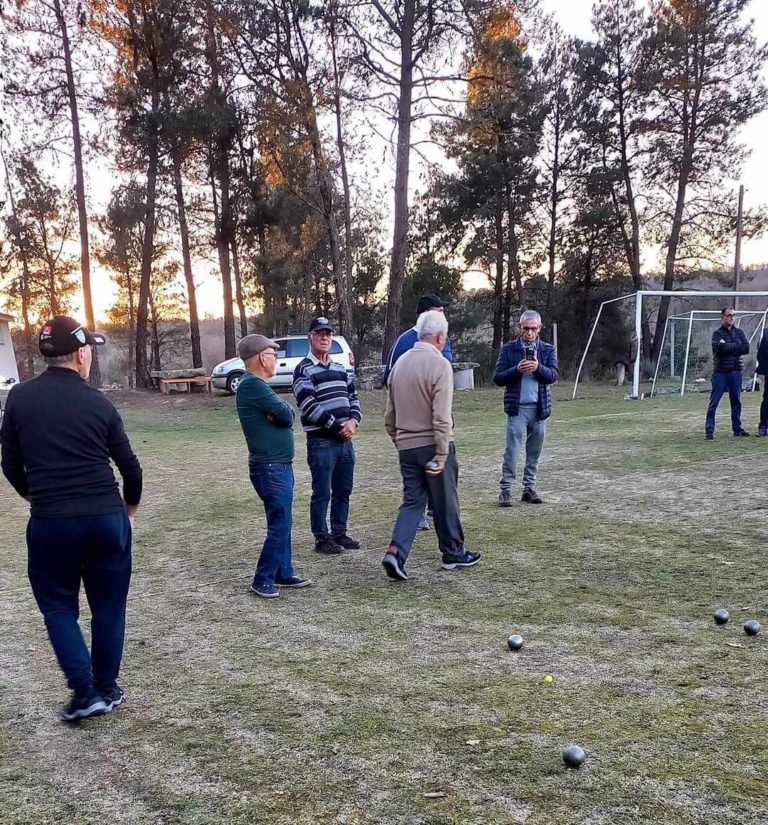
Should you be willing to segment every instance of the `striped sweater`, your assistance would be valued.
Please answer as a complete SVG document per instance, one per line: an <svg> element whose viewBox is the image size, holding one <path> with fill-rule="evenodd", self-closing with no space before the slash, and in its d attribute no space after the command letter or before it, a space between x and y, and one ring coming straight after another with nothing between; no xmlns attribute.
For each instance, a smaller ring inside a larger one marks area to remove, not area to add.
<svg viewBox="0 0 768 825"><path fill-rule="evenodd" d="M346 421L353 417L360 423L362 419L361 408L354 381L354 376L347 373L344 365L331 361L325 366L311 353L300 362L294 371L293 390L299 409L302 426L308 438L318 437L335 438Z"/></svg>

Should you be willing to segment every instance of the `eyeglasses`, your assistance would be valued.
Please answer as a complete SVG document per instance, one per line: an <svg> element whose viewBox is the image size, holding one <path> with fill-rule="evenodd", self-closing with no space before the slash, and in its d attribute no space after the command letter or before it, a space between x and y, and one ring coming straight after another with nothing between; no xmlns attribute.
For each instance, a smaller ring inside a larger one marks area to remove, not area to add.
<svg viewBox="0 0 768 825"><path fill-rule="evenodd" d="M525 332L538 332L539 327L535 326L531 327L532 326L522 326L521 329Z"/></svg>
<svg viewBox="0 0 768 825"><path fill-rule="evenodd" d="M334 334L332 331L326 330L318 330L311 334L320 337L325 337L332 338Z"/></svg>
<svg viewBox="0 0 768 825"><path fill-rule="evenodd" d="M261 354L264 355L266 354L271 355L276 358L277 358L277 353L272 349L268 349L263 351Z"/></svg>

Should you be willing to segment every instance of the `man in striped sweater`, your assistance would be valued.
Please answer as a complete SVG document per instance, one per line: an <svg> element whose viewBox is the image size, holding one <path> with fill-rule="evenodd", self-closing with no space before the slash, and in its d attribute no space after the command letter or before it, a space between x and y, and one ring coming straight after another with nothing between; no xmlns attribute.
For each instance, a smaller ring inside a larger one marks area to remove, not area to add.
<svg viewBox="0 0 768 825"><path fill-rule="evenodd" d="M327 318L319 317L311 322L309 332L310 350L308 356L299 363L294 372L293 387L307 441L308 462L312 477L312 493L310 510L311 528L316 540L315 551L324 554L339 554L344 549L358 549L361 545L347 534L349 502L354 480L355 451L352 442L362 418L361 410L353 375L348 375L344 365L332 361L329 356L334 330ZM329 532L327 518L329 500L331 505Z"/></svg>

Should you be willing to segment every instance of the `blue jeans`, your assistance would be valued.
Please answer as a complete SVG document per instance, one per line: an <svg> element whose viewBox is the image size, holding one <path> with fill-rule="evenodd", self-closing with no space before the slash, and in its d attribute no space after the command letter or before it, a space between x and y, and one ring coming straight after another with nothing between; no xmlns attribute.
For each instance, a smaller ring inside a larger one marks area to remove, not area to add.
<svg viewBox="0 0 768 825"><path fill-rule="evenodd" d="M307 438L308 461L312 478L312 491L310 511L311 531L317 539L328 535L327 513L329 501L331 505L330 520L332 535L346 535L349 511L349 501L354 481L355 452L351 441L341 441L323 438Z"/></svg>
<svg viewBox="0 0 768 825"><path fill-rule="evenodd" d="M526 456L523 477L523 487L533 487L536 481L540 456L543 448L546 432L546 421L539 420L537 405L521 405L517 416L508 416L506 439L506 448L504 452L500 485L502 492L510 491L516 476L516 469L524 439Z"/></svg>
<svg viewBox="0 0 768 825"><path fill-rule="evenodd" d="M737 432L742 429L741 418L741 406L740 396L742 384L742 372L725 372L715 371L712 375L712 388L706 416L705 432L714 434L715 426L715 416L718 405L723 395L728 391L731 410L731 421L733 432Z"/></svg>
<svg viewBox="0 0 768 825"><path fill-rule="evenodd" d="M132 531L126 511L113 514L71 517L31 517L27 525L28 574L35 599L43 616L52 646L69 687L78 694L85 694L94 688L105 693L115 686L120 667L124 644L126 603L132 569L131 548ZM91 636L92 648L89 652L79 626L79 596L82 581L91 611Z"/></svg>
<svg viewBox="0 0 768 825"><path fill-rule="evenodd" d="M759 429L768 429L768 377L763 376L763 391L760 409Z"/></svg>
<svg viewBox="0 0 768 825"><path fill-rule="evenodd" d="M464 554L464 535L460 515L458 492L458 466L454 444L451 442L445 466L441 474L435 476L427 475L425 467L426 463L435 457L436 444L399 451L400 470L403 482L403 499L392 534L391 545L397 547L403 560L407 559L414 541L419 522L423 515L429 497L434 510L434 525L443 559Z"/></svg>
<svg viewBox="0 0 768 825"><path fill-rule="evenodd" d="M257 565L252 586L257 587L286 580L293 576L291 539L294 478L292 463L266 463L250 462L249 469L251 482L264 505L267 522L267 533Z"/></svg>

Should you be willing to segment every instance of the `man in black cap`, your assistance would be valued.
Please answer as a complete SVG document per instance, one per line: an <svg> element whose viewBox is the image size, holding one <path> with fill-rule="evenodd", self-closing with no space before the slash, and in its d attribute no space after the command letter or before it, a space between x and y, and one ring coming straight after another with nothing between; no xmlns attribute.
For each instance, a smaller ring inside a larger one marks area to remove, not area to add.
<svg viewBox="0 0 768 825"><path fill-rule="evenodd" d="M397 360L406 352L413 349L418 340L417 328L415 324L399 336L391 350L383 371L382 380L383 384L387 387L390 374ZM436 294L422 295L417 304L417 320L423 313L433 310L444 313L444 307L448 305ZM429 520L432 514L431 502L418 524L418 530L429 530L430 525ZM450 339L446 337L442 354L452 365L453 355Z"/></svg>
<svg viewBox="0 0 768 825"><path fill-rule="evenodd" d="M142 492L142 470L126 436L119 413L105 396L87 383L92 360L92 346L106 343L103 336L92 333L72 318L57 315L42 327L38 344L48 368L39 376L12 388L0 431L1 467L5 476L20 495L30 502L31 514L27 529L28 576L59 663L73 692L70 702L59 713L63 721L74 721L111 711L125 700L117 679L123 651L126 602L131 572L131 544L133 520ZM91 650L90 654L78 625L80 585L82 581L91 610ZM109 460L114 461L124 479L121 497Z"/></svg>
<svg viewBox="0 0 768 825"><path fill-rule="evenodd" d="M392 348L385 364L382 379L385 386L388 382L389 374L397 361L404 353L413 348L418 338L415 324L399 336ZM417 303L417 318L425 312L432 310L444 312L444 307L448 305L436 295L423 295ZM453 355L450 341L447 337L442 353L449 363L453 363Z"/></svg>
<svg viewBox="0 0 768 825"><path fill-rule="evenodd" d="M348 374L344 365L331 360L329 354L333 339L333 327L326 317L318 317L311 322L309 330L310 352L294 370L293 387L307 441L308 463L312 474L311 528L316 540L315 551L324 554L339 554L344 549L358 549L361 544L347 534L349 503L354 481L355 452L351 442L363 417L353 375ZM331 505L329 532L327 518L329 500Z"/></svg>

